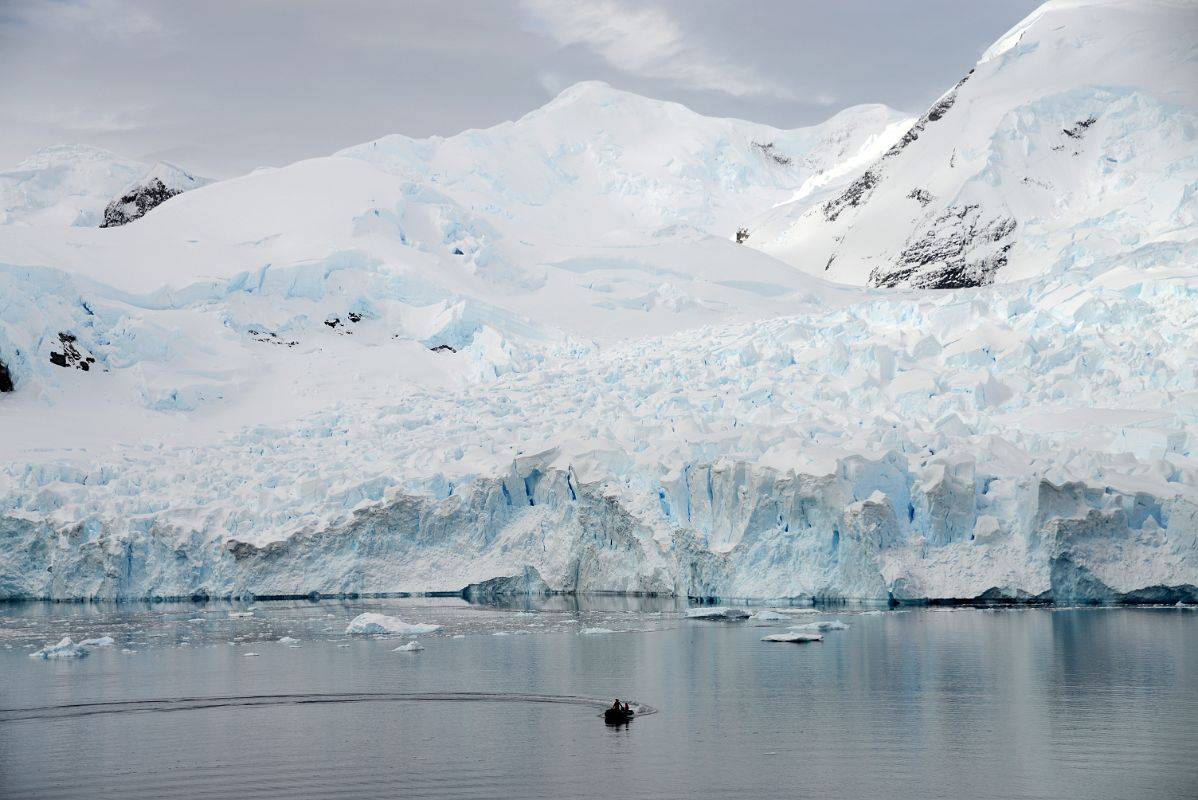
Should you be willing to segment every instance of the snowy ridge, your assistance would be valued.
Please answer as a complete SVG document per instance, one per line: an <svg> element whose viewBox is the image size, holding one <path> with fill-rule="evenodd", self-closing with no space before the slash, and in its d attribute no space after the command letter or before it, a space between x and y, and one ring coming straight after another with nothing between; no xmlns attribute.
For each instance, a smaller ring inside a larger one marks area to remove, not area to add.
<svg viewBox="0 0 1198 800"><path fill-rule="evenodd" d="M1198 24L1198 6L1164 0L1096 2L1053 1L1039 8L990 48L972 71L942 97L891 147L838 196L780 206L745 224L753 234L749 243L813 274L856 285L956 288L1065 272L1094 259L1155 242L1188 241L1198 237L1193 198L1198 188L1198 148L1194 133L1198 120L1198 48L1192 34Z"/></svg>
<svg viewBox="0 0 1198 800"><path fill-rule="evenodd" d="M75 226L94 227L103 224L105 208L116 200L158 180L173 192L181 192L211 183L209 179L197 177L172 164L161 162L151 165L123 158L105 150L79 145L58 145L44 148L13 168L0 171L0 225L47 227Z"/></svg>

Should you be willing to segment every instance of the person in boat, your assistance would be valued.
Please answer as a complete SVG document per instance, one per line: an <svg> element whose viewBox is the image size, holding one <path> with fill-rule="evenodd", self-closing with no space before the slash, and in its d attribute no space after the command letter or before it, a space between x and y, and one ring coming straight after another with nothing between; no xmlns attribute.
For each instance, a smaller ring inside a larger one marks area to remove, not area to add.
<svg viewBox="0 0 1198 800"><path fill-rule="evenodd" d="M629 705L626 701L625 703L623 703L622 709L623 713L627 714L631 713Z"/></svg>
<svg viewBox="0 0 1198 800"><path fill-rule="evenodd" d="M612 711L620 712L626 709L626 705L624 706L621 705L621 701L617 698L614 702L611 708Z"/></svg>

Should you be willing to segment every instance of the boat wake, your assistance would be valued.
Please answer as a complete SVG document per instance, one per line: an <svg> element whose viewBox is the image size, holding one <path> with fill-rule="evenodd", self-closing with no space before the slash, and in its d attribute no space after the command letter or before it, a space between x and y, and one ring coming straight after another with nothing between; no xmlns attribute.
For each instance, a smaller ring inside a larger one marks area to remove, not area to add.
<svg viewBox="0 0 1198 800"><path fill-rule="evenodd" d="M553 703L605 709L611 704L606 700L579 696L512 693L462 692L424 693L381 692L373 693L276 694L270 695L218 696L105 701L34 707L0 709L0 724L23 721L66 719L98 715L137 713L154 713L227 708L240 708L319 704L399 702L478 702ZM639 717L657 712L647 704L630 702Z"/></svg>

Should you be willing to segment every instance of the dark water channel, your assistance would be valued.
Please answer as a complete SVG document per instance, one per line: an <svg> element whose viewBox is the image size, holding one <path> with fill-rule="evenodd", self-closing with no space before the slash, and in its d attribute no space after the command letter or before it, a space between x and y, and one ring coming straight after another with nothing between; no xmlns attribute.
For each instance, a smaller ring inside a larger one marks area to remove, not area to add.
<svg viewBox="0 0 1198 800"><path fill-rule="evenodd" d="M1198 610L1171 608L861 611L791 615L783 621L705 622L686 620L673 603L599 598L520 611L435 599L356 602L260 602L248 617L228 616L247 607L226 605L88 606L35 604L0 606L0 798L628 797L633 798L1198 798ZM444 626L439 633L420 636L421 651L394 652L408 637L346 636L346 622L365 609ZM76 640L108 634L116 641L83 658L35 660L28 653L68 634ZM792 625L836 618L851 627L825 632L823 642L798 645L759 641ZM625 728L604 726L600 708L616 696L645 704L645 713Z"/></svg>

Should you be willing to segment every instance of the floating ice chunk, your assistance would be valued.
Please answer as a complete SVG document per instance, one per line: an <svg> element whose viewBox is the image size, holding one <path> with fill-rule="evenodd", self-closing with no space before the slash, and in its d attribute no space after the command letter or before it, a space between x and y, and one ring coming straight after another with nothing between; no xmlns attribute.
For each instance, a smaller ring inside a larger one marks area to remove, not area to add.
<svg viewBox="0 0 1198 800"><path fill-rule="evenodd" d="M466 635L462 634L456 634L451 637L454 639L464 639Z"/></svg>
<svg viewBox="0 0 1198 800"><path fill-rule="evenodd" d="M412 640L403 645L397 647L393 649L393 652L414 652L427 649L417 641Z"/></svg>
<svg viewBox="0 0 1198 800"><path fill-rule="evenodd" d="M228 612L228 617L233 619L244 618L249 618L255 616L253 611L236 612Z"/></svg>
<svg viewBox="0 0 1198 800"><path fill-rule="evenodd" d="M130 648L125 648L120 651L125 654L132 654L138 652Z"/></svg>
<svg viewBox="0 0 1198 800"><path fill-rule="evenodd" d="M741 609L715 606L711 607L703 607L687 609L686 616L691 619L712 620L741 620L749 618L749 613Z"/></svg>
<svg viewBox="0 0 1198 800"><path fill-rule="evenodd" d="M381 614L368 612L355 617L348 625L345 632L349 634L398 634L402 635L430 633L441 629L441 626L434 624L408 623L396 617L392 617Z"/></svg>
<svg viewBox="0 0 1198 800"><path fill-rule="evenodd" d="M286 644L294 644L298 643L298 640L289 636L282 636L278 641L279 643Z"/></svg>
<svg viewBox="0 0 1198 800"><path fill-rule="evenodd" d="M29 654L29 658L42 659L73 658L87 656L90 651L75 642L69 637L65 637L55 645L48 645L42 649Z"/></svg>
<svg viewBox="0 0 1198 800"><path fill-rule="evenodd" d="M507 636L511 635L509 632L505 631L497 631L492 633L493 636Z"/></svg>
<svg viewBox="0 0 1198 800"><path fill-rule="evenodd" d="M771 609L777 613L787 615L793 615L816 614L822 613L819 609L811 607L787 607Z"/></svg>
<svg viewBox="0 0 1198 800"><path fill-rule="evenodd" d="M793 631L802 630L815 630L819 631L840 630L845 630L851 626L836 619L831 621L820 621L791 626L787 629Z"/></svg>
<svg viewBox="0 0 1198 800"><path fill-rule="evenodd" d="M202 618L192 618L186 621L190 623L203 623L207 621L206 619Z"/></svg>
<svg viewBox="0 0 1198 800"><path fill-rule="evenodd" d="M753 614L750 619L765 621L775 621L788 619L787 615L778 612L773 610L766 609Z"/></svg>
<svg viewBox="0 0 1198 800"><path fill-rule="evenodd" d="M585 628L579 631L579 634L584 635L595 635L616 633L611 629L599 627L593 627L591 628Z"/></svg>
<svg viewBox="0 0 1198 800"><path fill-rule="evenodd" d="M818 634L788 633L774 634L763 637L761 641L796 643L817 642L822 641L823 637Z"/></svg>
<svg viewBox="0 0 1198 800"><path fill-rule="evenodd" d="M82 640L77 644L81 647L112 647L115 643L114 639L110 636L103 636L103 637Z"/></svg>
<svg viewBox="0 0 1198 800"><path fill-rule="evenodd" d="M242 655L245 657L257 657L261 654L254 652L247 652Z"/></svg>

